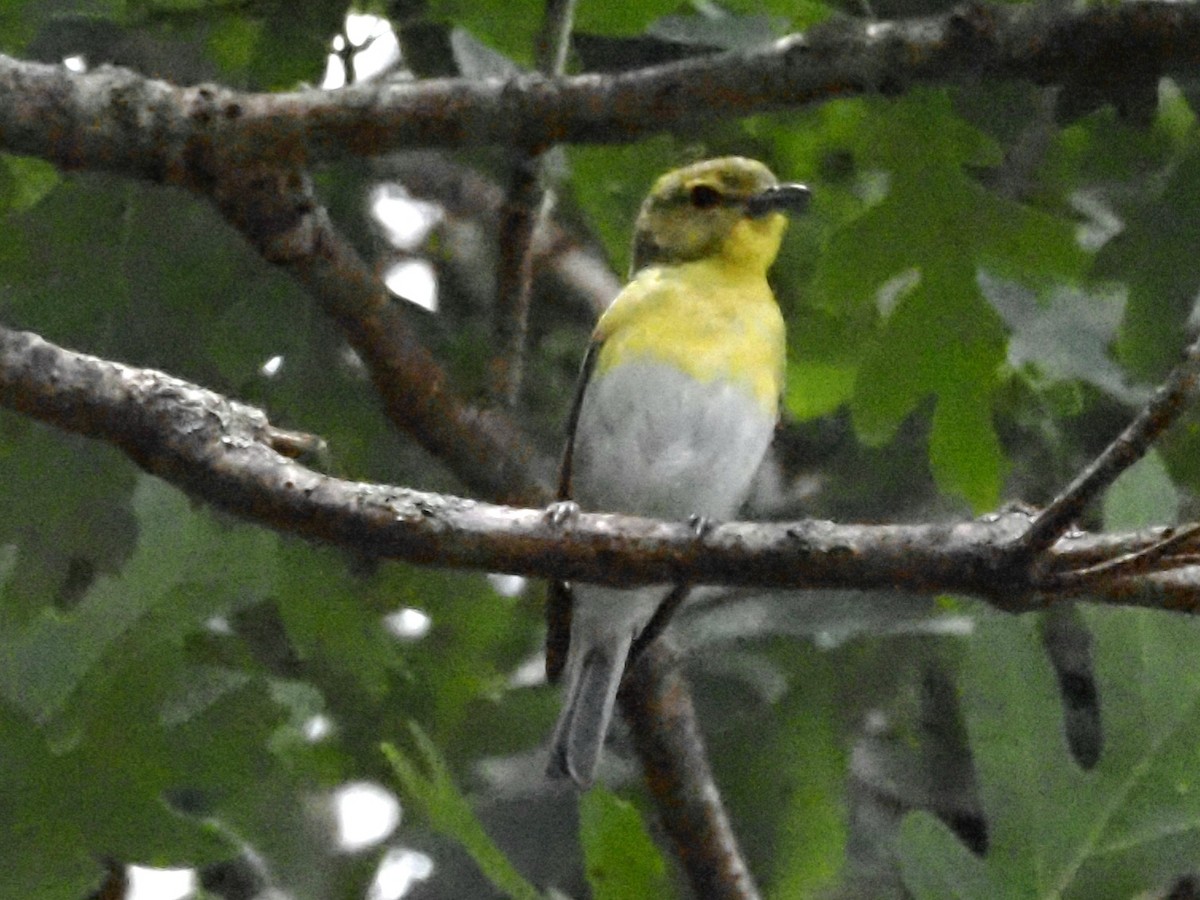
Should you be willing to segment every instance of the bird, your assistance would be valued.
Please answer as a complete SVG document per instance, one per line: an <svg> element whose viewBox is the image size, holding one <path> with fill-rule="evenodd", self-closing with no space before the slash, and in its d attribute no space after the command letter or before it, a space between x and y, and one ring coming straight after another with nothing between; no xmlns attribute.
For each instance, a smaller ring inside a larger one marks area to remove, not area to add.
<svg viewBox="0 0 1200 900"><path fill-rule="evenodd" d="M789 213L805 210L811 194L805 184L781 183L766 165L750 158L731 156L700 161L664 174L654 183L636 218L629 282L597 321L581 370L560 470L559 499L566 508L685 520L701 527L734 516L745 500L775 431L784 379L786 327L766 275L778 253ZM564 658L552 646L554 609L547 649L548 668L561 668L566 698L552 736L547 773L586 788L593 782L631 646L675 586L662 584L628 589L581 583L570 586L569 638Z"/></svg>

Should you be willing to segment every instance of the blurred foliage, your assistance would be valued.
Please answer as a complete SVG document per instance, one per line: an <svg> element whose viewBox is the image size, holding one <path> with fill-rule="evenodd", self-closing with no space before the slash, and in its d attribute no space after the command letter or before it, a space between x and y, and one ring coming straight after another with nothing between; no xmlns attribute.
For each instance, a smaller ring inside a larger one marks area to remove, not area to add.
<svg viewBox="0 0 1200 900"><path fill-rule="evenodd" d="M1200 739L1200 679L1191 661L1200 636L1196 621L1146 610L1091 609L1082 615L1096 646L1095 678L1103 719L1104 747L1098 764L1086 771L1070 756L1062 728L1062 708L1053 674L1038 645L1036 617L1014 619L981 613L975 639L966 643L958 681L989 829L988 853L981 857L969 852L945 825L926 812L914 813L903 824L900 847L905 882L916 898L1132 897L1151 886L1160 886L1200 865L1195 835L1200 823L1200 795L1196 783L1196 748Z"/></svg>
<svg viewBox="0 0 1200 900"><path fill-rule="evenodd" d="M544 782L542 749L558 695L536 681L541 633L538 587L373 560L279 536L198 507L109 448L0 413L0 896L82 900L102 882L109 862L203 867L210 886L244 862L296 898L361 898L389 850L416 849L433 859L412 897L587 895L608 900L685 894L618 734L603 788L582 797ZM814 186L814 212L793 225L773 274L791 339L785 424L755 505L771 514L881 521L957 519L1013 499L1044 503L1128 421L1192 332L1200 277L1200 153L1190 96L1164 81L1152 121L1126 122L1109 106L1061 123L1047 88L992 81L820 104L618 145L565 148L557 218L579 249L625 272L631 222L647 186L663 169L710 154L748 154ZM1064 628L945 597L938 602L841 594L739 597L681 622L714 766L751 865L771 897L1130 897L1196 868L1197 624L1163 612L1080 609ZM201 198L98 174L58 172L43 161L0 154L0 319L76 349L178 375L267 409L277 423L324 436L335 472L348 477L463 493L460 483L385 420L361 365L297 283L265 264ZM344 3L266 0L8 0L0 5L0 52L54 63L74 55L186 84L210 80L261 92L319 84L337 34L348 59ZM476 390L487 361L496 213L461 195L415 246L393 247L366 207L371 188L405 168L387 159L322 168L314 181L340 227L380 271L398 260L427 259L439 278L438 312L409 311L412 324L465 394ZM620 69L751 44L861 10L832 2L579 4L575 66ZM515 71L531 64L542 3L378 0L356 10L390 17L416 75ZM1115 485L1085 525L1118 529L1195 518L1200 472L1200 414L1193 414ZM556 447L589 324L560 281L539 285L521 420L548 454ZM396 786L404 816L397 831L366 851L337 850L333 791L356 780ZM484 147L446 160L503 186L509 159ZM897 0L874 9L881 17L937 11L937 3ZM1089 756L1076 728L1093 721Z"/></svg>
<svg viewBox="0 0 1200 900"><path fill-rule="evenodd" d="M630 897L660 897L668 900L677 895L666 877L666 866L652 840L638 811L630 804L599 786L589 790L580 803L580 829L588 880L594 900L619 900Z"/></svg>
<svg viewBox="0 0 1200 900"><path fill-rule="evenodd" d="M450 771L434 745L419 727L413 726L411 730L415 750L411 755L390 744L384 744L384 751L407 798L417 805L435 826L461 843L490 882L506 896L519 900L536 900L539 892L524 879L487 835L467 800L455 786Z"/></svg>

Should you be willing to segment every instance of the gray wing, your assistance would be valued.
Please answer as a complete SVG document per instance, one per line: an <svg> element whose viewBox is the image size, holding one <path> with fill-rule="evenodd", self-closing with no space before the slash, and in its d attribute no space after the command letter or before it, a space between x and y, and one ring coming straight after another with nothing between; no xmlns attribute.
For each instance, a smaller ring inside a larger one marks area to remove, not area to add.
<svg viewBox="0 0 1200 900"><path fill-rule="evenodd" d="M552 580L548 583L546 605L546 670L548 682L555 683L561 676L569 646L573 599L570 584L561 580ZM600 343L594 340L588 347L581 365L581 369L568 419L566 440L559 470L559 479L556 498L561 502L571 499L571 480L575 437L584 394L594 369Z"/></svg>

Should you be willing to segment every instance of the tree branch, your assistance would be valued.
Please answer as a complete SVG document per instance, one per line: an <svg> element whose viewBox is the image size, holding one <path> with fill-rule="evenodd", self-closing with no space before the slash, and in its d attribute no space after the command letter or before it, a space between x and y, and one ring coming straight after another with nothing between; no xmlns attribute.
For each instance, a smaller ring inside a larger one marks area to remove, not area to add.
<svg viewBox="0 0 1200 900"><path fill-rule="evenodd" d="M416 82L354 85L340 90L251 95L213 86L178 88L108 66L77 75L62 68L0 57L0 145L9 151L49 158L68 168L103 168L176 183L191 182L191 157L214 145L243 157L294 165L352 156L376 156L404 148L496 145L536 149L555 143L619 143L666 131L688 133L718 120L863 94L895 95L919 84L947 84L982 78L1009 78L1072 86L1083 83L1125 91L1164 74L1195 74L1200 67L1200 6L1145 0L1113 6L969 5L932 17L886 22L838 20L751 51L722 53L615 75L586 74L554 80L535 74L488 80L436 79Z"/></svg>
<svg viewBox="0 0 1200 900"><path fill-rule="evenodd" d="M687 684L681 675L674 651L662 639L647 647L625 678L619 697L624 718L629 722L647 782L655 798L670 797L671 807L662 811L663 822L691 882L695 896L707 900L758 900L760 895L744 861L711 770Z"/></svg>
<svg viewBox="0 0 1200 900"><path fill-rule="evenodd" d="M283 268L299 280L333 320L363 360L392 421L421 444L474 490L484 495L513 502L536 503L547 497L550 465L506 416L499 412L472 407L454 392L441 366L420 341L376 274L338 233L313 194L308 177L300 171L216 158L203 164L211 174L206 192L222 213L267 261Z"/></svg>
<svg viewBox="0 0 1200 900"><path fill-rule="evenodd" d="M540 154L519 153L510 166L510 185L501 210L499 237L500 245L496 295L494 304L493 355L490 366L490 390L492 402L504 406L515 406L521 385L532 288L534 235L544 217L546 192L541 182L542 158Z"/></svg>
<svg viewBox="0 0 1200 900"><path fill-rule="evenodd" d="M816 519L784 523L722 522L698 538L691 525L609 514L582 513L565 526L553 524L541 509L519 509L396 487L343 480L310 469L275 451L276 433L263 412L161 372L122 365L60 348L33 334L0 328L0 404L61 428L120 446L143 469L218 507L265 526L387 558L422 564L621 585L680 582L768 587L880 589L974 594L1007 609L1032 609L1071 592L1056 591L1051 579L1046 593L1029 595L1029 573L1011 571L1010 545L1029 525L1025 513L1006 513L954 524L842 525ZM1171 608L1200 613L1200 574L1177 563L1192 563L1200 549L1200 540L1192 540L1162 555L1153 571L1087 587L1116 602L1159 606L1145 598L1170 590ZM1068 535L1045 554L1046 578L1156 547L1174 530L1150 529L1121 535Z"/></svg>
<svg viewBox="0 0 1200 900"><path fill-rule="evenodd" d="M1175 421L1195 394L1200 377L1200 337L1185 349L1184 357L1135 418L1072 482L1048 507L1038 514L1020 542L1023 551L1032 556L1036 556L1057 541L1071 526L1090 502L1106 489L1126 470L1144 455L1158 437Z"/></svg>
<svg viewBox="0 0 1200 900"><path fill-rule="evenodd" d="M591 322L610 304L622 285L597 247L581 244L577 234L558 225L552 216L545 222L546 227L535 231L532 249L535 289L555 298L556 304L566 308L582 322ZM376 165L380 178L398 178L413 195L437 201L449 219L471 220L487 234L499 233L505 192L500 186L479 172L448 160L444 155L429 150L391 156ZM492 299L479 297L480 304Z"/></svg>
<svg viewBox="0 0 1200 900"><path fill-rule="evenodd" d="M545 183L548 173L544 148L517 148L510 166L509 187L502 209L501 217L499 265L495 306L495 339L490 388L493 401L508 406L516 405L522 380L532 291L534 237L545 221L554 196ZM556 80L564 74L574 16L575 0L546 0L542 27L537 40L536 53L539 73Z"/></svg>

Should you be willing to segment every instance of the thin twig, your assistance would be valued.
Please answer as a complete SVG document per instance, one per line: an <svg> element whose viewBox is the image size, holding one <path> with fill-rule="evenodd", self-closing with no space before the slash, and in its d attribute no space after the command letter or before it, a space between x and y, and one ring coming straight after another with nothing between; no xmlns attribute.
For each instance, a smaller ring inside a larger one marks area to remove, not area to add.
<svg viewBox="0 0 1200 900"><path fill-rule="evenodd" d="M1195 556L1191 554L1180 557L1173 552L1191 542L1200 532L1200 524L1194 524L1180 528L1167 535L1158 543L1105 562L1072 571L1059 571L1044 577L1037 585L1039 591L1051 590L1075 593L1082 592L1103 581L1167 571L1159 564L1169 557L1170 568L1180 568L1194 564Z"/></svg>
<svg viewBox="0 0 1200 900"><path fill-rule="evenodd" d="M286 429L271 425L266 429L263 440L273 449L282 455L291 459L302 459L327 458L329 449L324 439L319 436L304 432Z"/></svg>
<svg viewBox="0 0 1200 900"><path fill-rule="evenodd" d="M495 308L495 353L491 367L490 389L493 402L510 407L516 404L522 380L532 291L534 235L543 227L554 197L546 182L549 174L544 146L528 149L521 145L510 168L510 186L501 213L499 267ZM536 53L540 74L553 79L559 78L565 70L576 0L546 0L543 24L537 40Z"/></svg>
<svg viewBox="0 0 1200 900"><path fill-rule="evenodd" d="M541 182L541 157L537 154L521 154L510 168L510 185L501 210L499 259L494 318L494 353L490 368L490 393L493 404L515 406L522 379L532 285L533 238L543 216L547 196Z"/></svg>
<svg viewBox="0 0 1200 900"><path fill-rule="evenodd" d="M556 312L565 312L583 324L592 322L609 304L621 286L601 248L594 243L583 243L578 232L559 226L551 215L534 235L533 269L537 276L533 287L556 299ZM380 179L399 179L413 195L439 203L449 223L467 220L487 234L500 234L500 216L506 193L495 181L475 170L450 160L443 154L430 151L420 151L390 156L378 162L375 169ZM445 266L468 268L471 262L451 257L440 261ZM472 286L473 278L460 278L464 291ZM476 297L480 304L494 302L493 295Z"/></svg>
<svg viewBox="0 0 1200 900"><path fill-rule="evenodd" d="M632 666L645 651L664 631L677 610L687 598L690 592L690 584L676 584L661 602L648 623L634 641L629 652L627 665Z"/></svg>
<svg viewBox="0 0 1200 900"><path fill-rule="evenodd" d="M1091 501L1112 484L1118 476L1144 455L1159 435L1174 422L1195 393L1200 375L1200 337L1186 348L1183 360L1170 374L1144 408L1118 437L1114 439L1096 459L1084 469L1062 493L1036 517L1017 545L1026 559L1035 560L1065 534Z"/></svg>
<svg viewBox="0 0 1200 900"><path fill-rule="evenodd" d="M573 26L575 14L576 0L546 0L542 25L536 44L536 55L538 70L544 74L554 78L560 77L565 71L570 45L570 37Z"/></svg>

